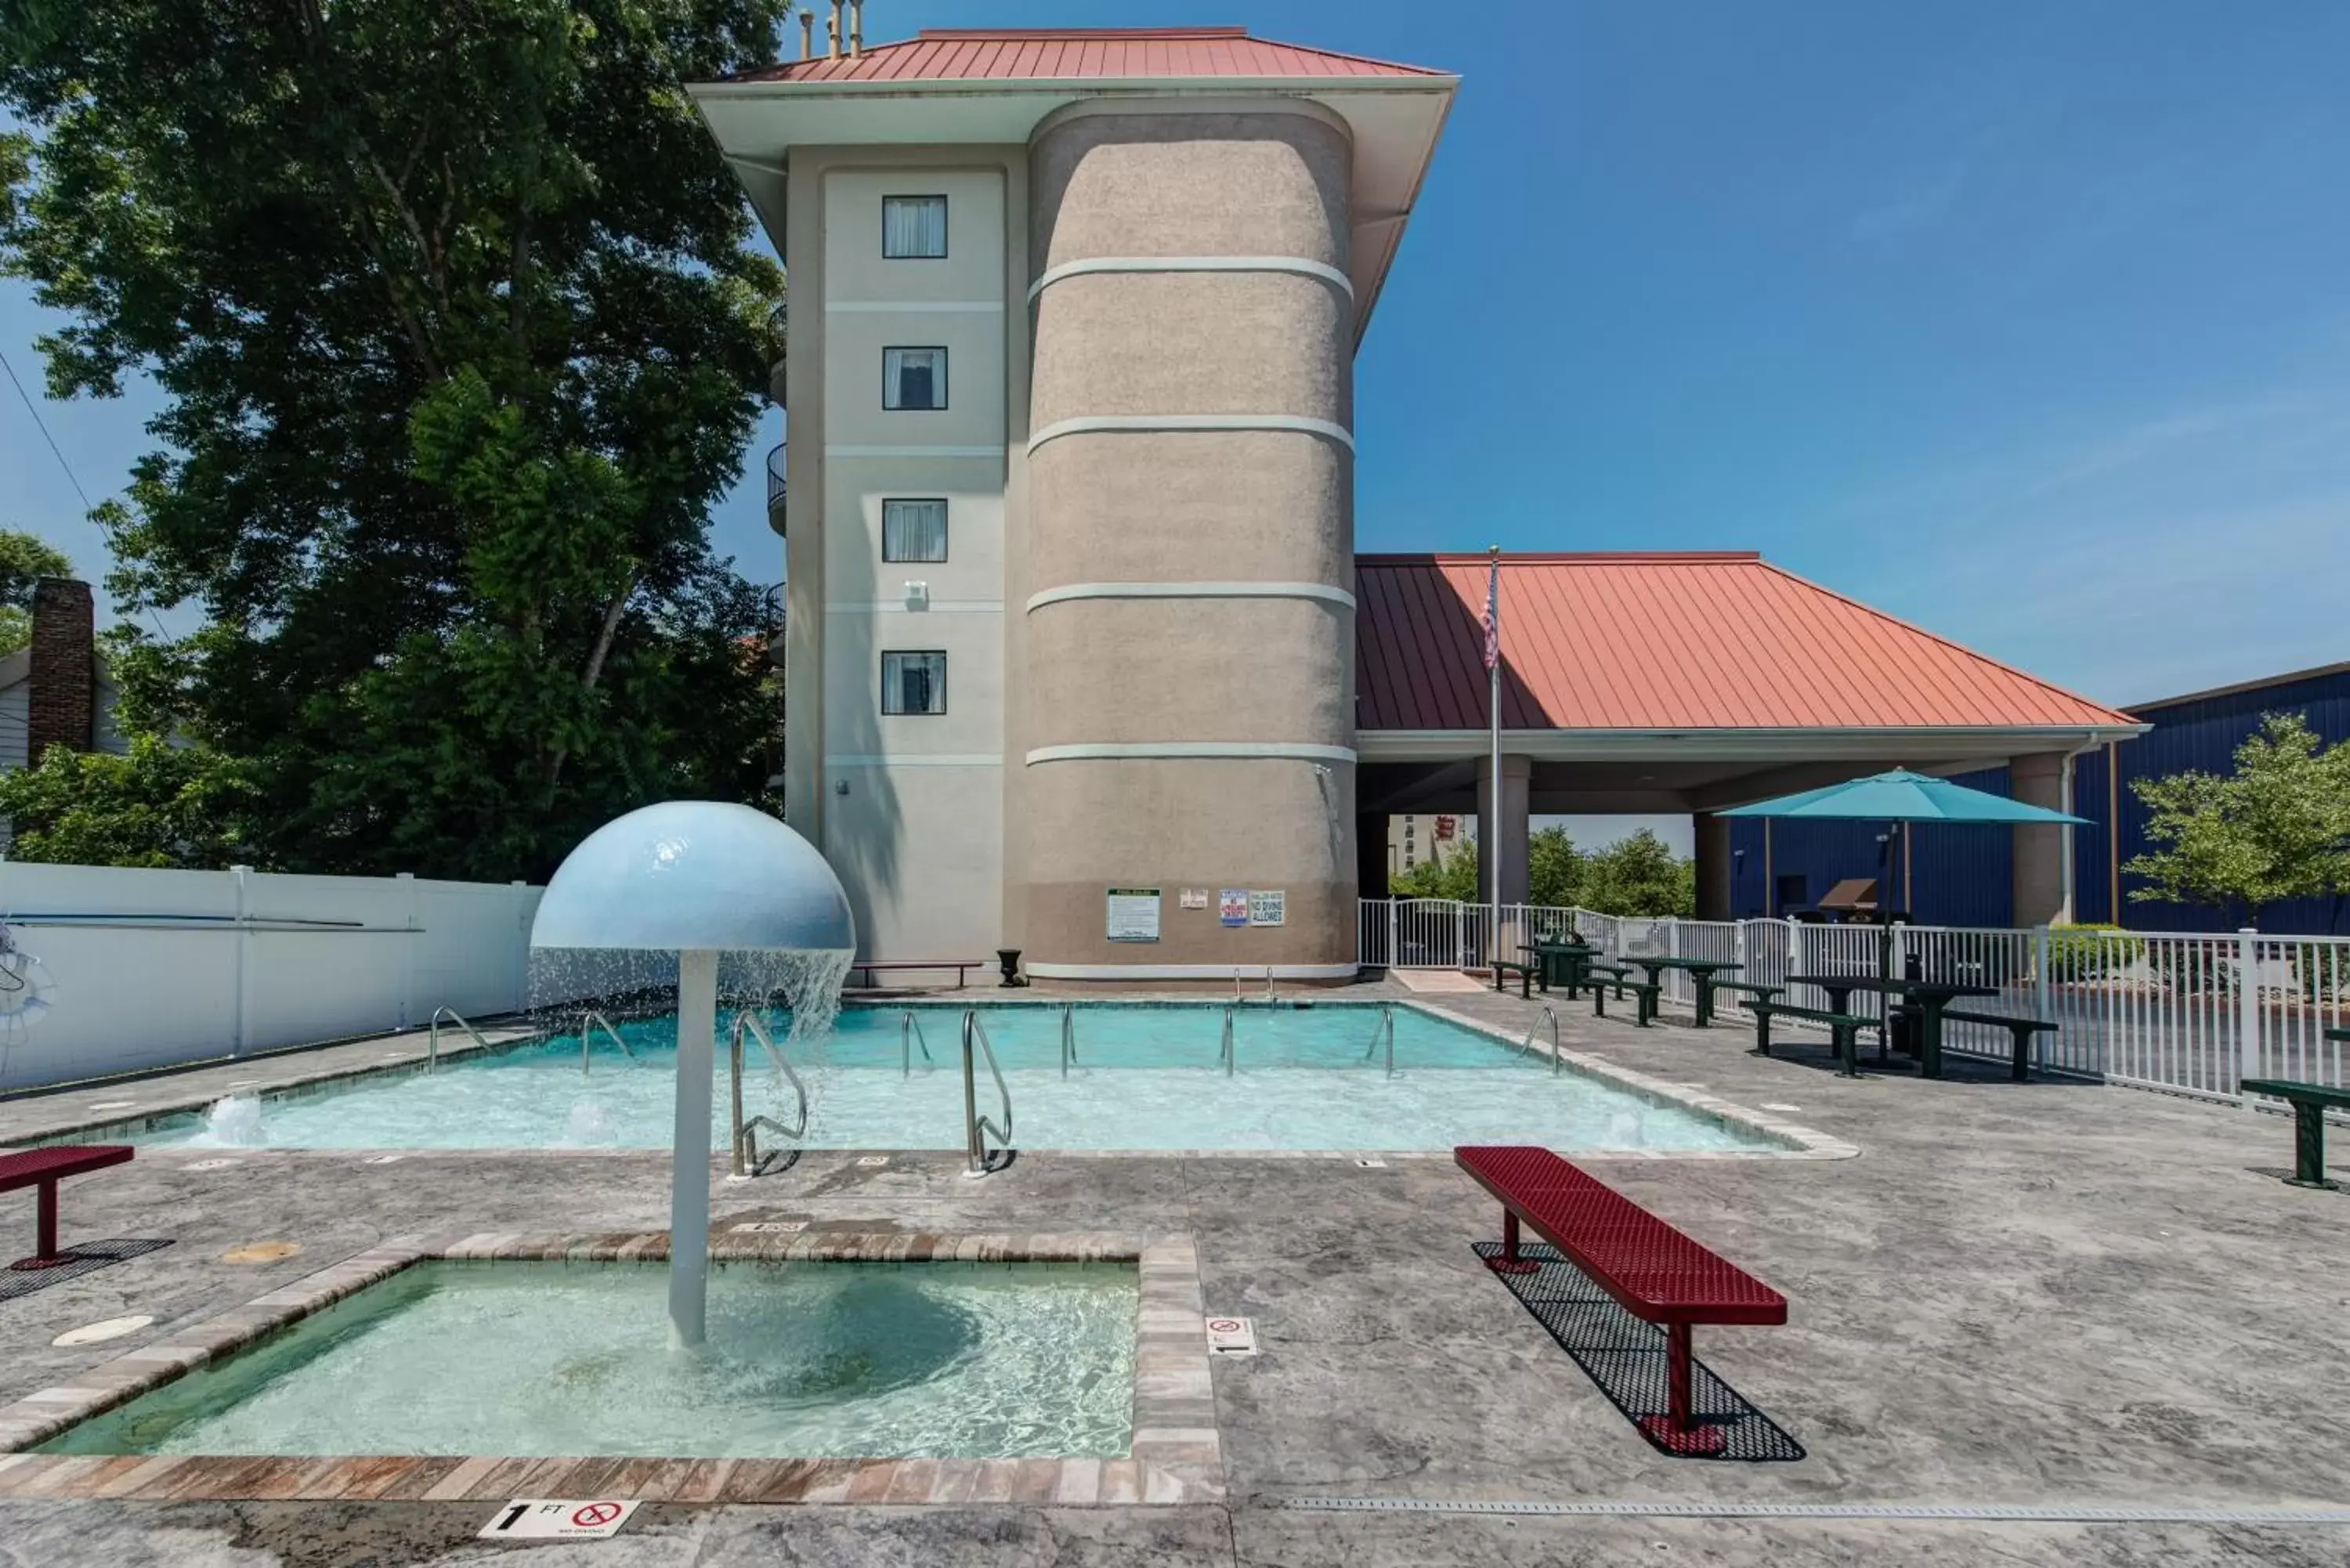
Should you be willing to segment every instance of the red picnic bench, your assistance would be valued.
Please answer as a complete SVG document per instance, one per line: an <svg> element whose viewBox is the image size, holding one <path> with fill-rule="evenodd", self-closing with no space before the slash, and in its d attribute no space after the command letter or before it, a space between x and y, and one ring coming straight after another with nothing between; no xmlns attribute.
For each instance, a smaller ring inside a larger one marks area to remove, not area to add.
<svg viewBox="0 0 2350 1568"><path fill-rule="evenodd" d="M1691 1328L1695 1324L1779 1325L1787 1320L1787 1301L1780 1293L1548 1149L1523 1146L1469 1146L1455 1148L1456 1163L1503 1205L1503 1250L1486 1263L1498 1273L1530 1274L1541 1265L1519 1254L1521 1220L1635 1316L1668 1330L1669 1413L1638 1419L1643 1432L1671 1452L1700 1454L1719 1451L1724 1439L1719 1428L1698 1425L1692 1415Z"/></svg>
<svg viewBox="0 0 2350 1568"><path fill-rule="evenodd" d="M990 960L950 960L930 961L908 960L871 960L852 962L847 972L852 978L860 971L866 974L868 990L872 987L874 972L878 971L910 971L954 970L957 973L957 989L966 985L968 971L972 969L987 969Z"/></svg>
<svg viewBox="0 0 2350 1568"><path fill-rule="evenodd" d="M62 1179L127 1162L132 1159L134 1151L130 1146L59 1146L0 1155L0 1193L34 1186L38 1187L36 1254L10 1264L14 1270L27 1271L55 1267L74 1261L72 1254L60 1251L57 1242L57 1184Z"/></svg>

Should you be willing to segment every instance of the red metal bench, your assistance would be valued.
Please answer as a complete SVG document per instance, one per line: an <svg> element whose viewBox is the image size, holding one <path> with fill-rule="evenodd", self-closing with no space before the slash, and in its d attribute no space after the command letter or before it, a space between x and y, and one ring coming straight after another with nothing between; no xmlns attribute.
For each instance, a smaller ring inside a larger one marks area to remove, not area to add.
<svg viewBox="0 0 2350 1568"><path fill-rule="evenodd" d="M1638 1424L1655 1441L1676 1453L1711 1453L1723 1446L1721 1430L1694 1422L1691 1406L1691 1327L1695 1324L1782 1324L1787 1320L1787 1302L1781 1293L1548 1149L1521 1146L1457 1147L1456 1163L1503 1205L1503 1251L1486 1263L1499 1273L1529 1274L1540 1264L1519 1254L1520 1220L1550 1243L1635 1316L1667 1329L1669 1389L1668 1415L1641 1417Z"/></svg>
<svg viewBox="0 0 2350 1568"><path fill-rule="evenodd" d="M0 1155L0 1193L36 1185L38 1189L36 1252L10 1265L15 1270L26 1271L55 1267L74 1261L71 1254L61 1251L57 1244L57 1184L62 1179L130 1161L135 1151L129 1146L62 1146Z"/></svg>

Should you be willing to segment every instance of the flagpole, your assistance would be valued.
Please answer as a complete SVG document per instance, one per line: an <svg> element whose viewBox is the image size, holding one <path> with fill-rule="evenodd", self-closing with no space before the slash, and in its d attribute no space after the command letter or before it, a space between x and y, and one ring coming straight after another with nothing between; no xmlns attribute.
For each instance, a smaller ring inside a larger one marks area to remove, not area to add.
<svg viewBox="0 0 2350 1568"><path fill-rule="evenodd" d="M1489 920L1489 963L1499 960L1500 928L1503 784L1500 712L1501 670L1499 620L1499 583L1500 546L1496 543L1489 547L1489 589L1487 660L1489 674L1490 785L1488 804L1492 819L1485 829L1491 910Z"/></svg>

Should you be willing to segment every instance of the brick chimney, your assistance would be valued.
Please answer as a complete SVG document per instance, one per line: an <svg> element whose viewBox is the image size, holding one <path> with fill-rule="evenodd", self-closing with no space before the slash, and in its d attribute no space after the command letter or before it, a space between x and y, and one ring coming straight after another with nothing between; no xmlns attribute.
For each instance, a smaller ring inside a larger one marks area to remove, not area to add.
<svg viewBox="0 0 2350 1568"><path fill-rule="evenodd" d="M32 612L28 705L28 763L36 766L50 746L61 744L77 751L90 751L94 737L96 683L93 600L89 585L78 580L44 577L36 584Z"/></svg>

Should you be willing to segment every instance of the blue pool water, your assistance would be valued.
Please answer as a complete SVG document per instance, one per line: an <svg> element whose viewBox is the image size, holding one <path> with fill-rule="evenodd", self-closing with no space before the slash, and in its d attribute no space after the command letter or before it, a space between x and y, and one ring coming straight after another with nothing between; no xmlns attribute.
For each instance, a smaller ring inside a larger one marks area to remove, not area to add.
<svg viewBox="0 0 2350 1568"><path fill-rule="evenodd" d="M1014 1103L1014 1146L1026 1149L1438 1150L1470 1142L1537 1142L1564 1151L1776 1149L1785 1146L1762 1133L1520 1054L1511 1044L1407 1007L1392 1009L1395 1075L1388 1076L1378 1005L1330 1003L1304 1007L1253 1005L1233 1012L1233 1071L1223 1065L1222 1004L1079 1004L1073 1012L1076 1065L1063 1074L1061 1007L1045 1003L979 1010ZM577 1036L443 1064L439 1073L375 1075L291 1098L231 1101L133 1136L147 1146L360 1148L540 1147L668 1148L672 1127L674 1017L624 1023L632 1058L599 1036L584 1075ZM912 1008L921 1033L908 1067L904 1008L846 1007L829 1034L788 1047L812 1100L807 1147L960 1149L964 1142L959 1008ZM790 1123L791 1096L754 1042L746 1047L745 1110ZM728 1081L722 1042L716 1126L728 1126ZM982 1066L980 1106L1001 1119L994 1085Z"/></svg>

